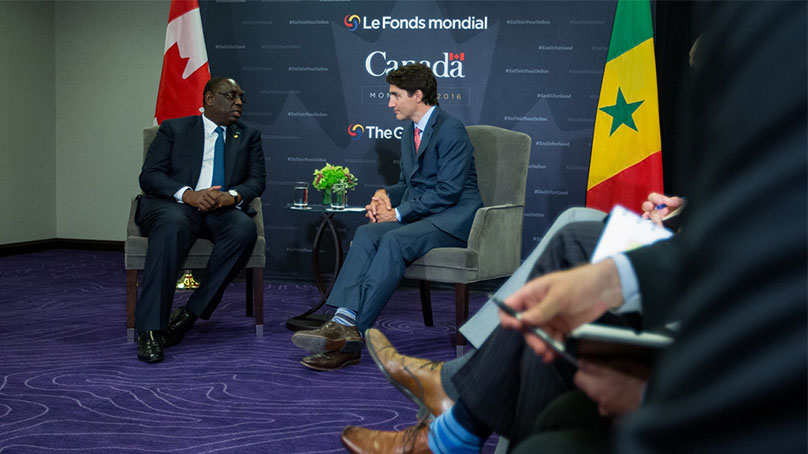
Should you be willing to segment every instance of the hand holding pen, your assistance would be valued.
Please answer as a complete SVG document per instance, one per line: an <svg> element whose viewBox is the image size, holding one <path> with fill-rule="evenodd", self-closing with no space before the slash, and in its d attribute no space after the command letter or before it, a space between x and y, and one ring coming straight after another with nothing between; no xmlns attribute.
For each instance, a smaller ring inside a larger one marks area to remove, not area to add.
<svg viewBox="0 0 808 454"><path fill-rule="evenodd" d="M552 342L544 340L532 329L537 327L554 339L561 340L575 328L581 325L595 320L607 310L620 306L623 302L619 277L613 260L606 259L594 264L581 266L567 270L546 274L529 282L505 300L505 304L519 314L517 318L502 312L500 318L503 327L525 333L525 342L548 363L560 354L553 347Z"/></svg>
<svg viewBox="0 0 808 454"><path fill-rule="evenodd" d="M642 217L651 220L658 225L662 226L662 220L669 214L685 204L685 199L675 196L667 196L657 193L649 193L647 201L643 202L642 207L643 213Z"/></svg>
<svg viewBox="0 0 808 454"><path fill-rule="evenodd" d="M544 330L538 327L527 328L527 331L536 336L555 351L559 355L576 367L578 367L578 361L566 351L565 344L561 341L554 338ZM493 295L489 295L489 300L496 304L505 314L517 320L521 321L521 313L509 306L503 301Z"/></svg>

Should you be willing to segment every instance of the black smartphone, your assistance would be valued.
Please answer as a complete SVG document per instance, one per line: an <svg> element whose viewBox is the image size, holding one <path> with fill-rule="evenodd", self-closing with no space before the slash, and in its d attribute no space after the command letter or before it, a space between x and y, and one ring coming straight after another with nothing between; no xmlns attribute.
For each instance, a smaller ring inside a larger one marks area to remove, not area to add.
<svg viewBox="0 0 808 454"><path fill-rule="evenodd" d="M547 344L559 355L574 366L578 367L577 361L566 349L564 343L552 337L545 331L538 327L534 327L530 331ZM503 311L514 318L521 319L521 314L517 312L511 307L506 304L501 300L493 295L489 295L489 300L493 302Z"/></svg>

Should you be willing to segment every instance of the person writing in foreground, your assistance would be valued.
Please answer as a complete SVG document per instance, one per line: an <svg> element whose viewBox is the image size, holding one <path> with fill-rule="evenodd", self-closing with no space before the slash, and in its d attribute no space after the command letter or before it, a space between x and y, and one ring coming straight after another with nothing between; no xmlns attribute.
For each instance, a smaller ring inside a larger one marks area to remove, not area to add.
<svg viewBox="0 0 808 454"><path fill-rule="evenodd" d="M546 437L533 441L534 446L546 448L553 447L566 450L578 448L582 450L603 449L611 443L612 425L609 421L621 419L639 408L646 390L649 372L645 367L625 361L620 363L603 363L578 357L578 368L573 379L579 392L571 392L556 399L538 419L537 428L546 421L550 427L554 427L554 411L577 413L578 422L574 424L577 436L561 437L565 443L553 446L554 437ZM600 292L604 302L624 301L624 293L632 303L615 312L626 313L640 310L641 303L637 280L628 258L625 254L593 264L567 270L573 274L556 276L564 272L547 274L554 277L552 282L563 284L554 290L559 294L568 293L569 299L582 298L590 292ZM685 207L685 198L655 193L651 193L642 205L642 217L662 226L666 216ZM537 294L551 285L538 278L527 284L508 299L509 304L520 300L527 307L529 296L535 298ZM556 356L541 349L547 346L534 335L525 334L525 342L547 361L552 361ZM642 252L659 251L661 263L669 270L673 269L670 260L670 246L663 242L656 246L650 246ZM501 313L502 326L508 328L519 328L527 313L521 313L519 321ZM600 306L596 303L591 313L584 312L575 315L587 321L574 326L598 319L605 311L599 311ZM583 279L576 285L585 284L582 292L574 295L569 293L572 288L562 287L576 279ZM578 322L576 318L562 323L553 332L569 333L564 329ZM669 272L656 276L657 281L664 281L673 275ZM594 417L588 409L593 406L600 418ZM626 275L627 284L621 283L621 272ZM640 261L651 256L640 254ZM659 273L660 269L654 268L654 272Z"/></svg>
<svg viewBox="0 0 808 454"><path fill-rule="evenodd" d="M556 359L556 353L537 337L527 331L528 327L539 326L554 337L560 339L580 325L594 321L609 310L620 314L643 312L642 324L644 329L656 327L664 323L674 302L669 296L677 291L670 288L678 266L677 242L679 237L673 238L608 258L599 262L545 275L529 282L505 301L521 315L517 318L500 313L502 327L525 331L524 340L547 363ZM601 363L584 358L578 358L578 369L574 376L574 383L581 392L564 395L548 407L547 414L564 407L567 413L573 408L588 436L576 437L561 437L566 441L557 448L572 449L574 444L582 450L608 446L612 435L612 425L606 421L622 418L639 408L646 390L648 370L641 374L627 372L613 364ZM643 204L643 217L661 225L664 217L685 204L684 199L652 193ZM657 316L641 311L644 300L664 309ZM593 405L601 418L594 417L586 410ZM536 446L548 447L548 437L544 437ZM654 282L654 286L640 285L644 278ZM545 415L544 421L553 419ZM629 370L637 365L629 364Z"/></svg>
<svg viewBox="0 0 808 454"><path fill-rule="evenodd" d="M657 361L640 408L620 424L614 437L617 452L806 452L808 416L806 409L806 310L808 250L805 209L807 197L808 165L806 158L808 103L806 79L806 4L802 2L720 2L698 5L708 26L699 45L697 72L687 94L688 108L683 111L685 142L680 170L689 169L688 204L680 233L672 239L626 253L632 273L622 273L620 256L570 270L541 276L505 301L520 314L519 319L501 316L502 326L518 330L540 326L559 340L579 325L592 321L607 310L622 311L633 305L629 282L634 273L643 300L636 307L642 311L644 326L659 326L669 320L680 321L676 340ZM662 248L664 242L671 273L652 273L643 257L648 250ZM549 346L527 333L526 342L547 361L556 356ZM775 54L787 42L794 43L789 59ZM755 106L756 121L747 122L745 106Z"/></svg>

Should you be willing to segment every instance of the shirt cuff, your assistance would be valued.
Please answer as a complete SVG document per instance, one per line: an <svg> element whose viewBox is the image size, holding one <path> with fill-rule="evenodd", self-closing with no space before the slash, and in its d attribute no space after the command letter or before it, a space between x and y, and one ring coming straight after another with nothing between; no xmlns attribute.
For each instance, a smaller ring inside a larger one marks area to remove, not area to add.
<svg viewBox="0 0 808 454"><path fill-rule="evenodd" d="M175 200L179 203L183 203L182 198L184 194L187 190L191 189L190 186L185 186L181 188L174 194L174 196Z"/></svg>
<svg viewBox="0 0 808 454"><path fill-rule="evenodd" d="M394 208L395 212L395 215L398 222L401 222L401 216L398 209L396 208Z"/></svg>
<svg viewBox="0 0 808 454"><path fill-rule="evenodd" d="M618 272L621 285L621 290L623 297L623 303L620 307L616 308L613 312L620 314L632 312L642 312L642 303L637 276L630 261L625 254L620 253L610 257L614 262Z"/></svg>

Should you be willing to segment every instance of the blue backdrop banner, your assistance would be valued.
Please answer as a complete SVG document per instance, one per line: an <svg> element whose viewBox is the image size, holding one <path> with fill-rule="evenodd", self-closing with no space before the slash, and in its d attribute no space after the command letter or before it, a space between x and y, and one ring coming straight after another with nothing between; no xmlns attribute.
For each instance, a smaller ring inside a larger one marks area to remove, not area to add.
<svg viewBox="0 0 808 454"><path fill-rule="evenodd" d="M349 204L364 205L376 189L398 178L399 139L403 126L388 108L386 72L413 61L429 64L438 79L439 105L467 125L488 124L527 133L532 139L523 234L523 258L538 243L556 216L565 208L584 204L594 119L615 7L614 2L600 1L549 2L467 1L279 2L222 0L199 2L212 75L235 77L247 95L243 121L262 130L268 180L263 198L267 241L267 276L281 278L309 278L311 271L311 245L320 220L316 214L289 211L284 205L292 201L294 182L313 179L312 172L328 163L349 167L360 183L348 196ZM344 213L334 217L346 248L355 228L367 220L360 214ZM320 194L310 187L310 203L320 203Z"/></svg>

